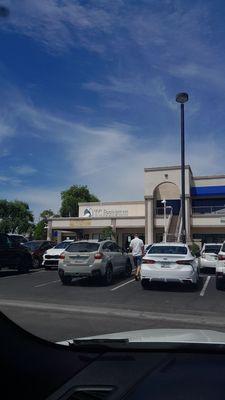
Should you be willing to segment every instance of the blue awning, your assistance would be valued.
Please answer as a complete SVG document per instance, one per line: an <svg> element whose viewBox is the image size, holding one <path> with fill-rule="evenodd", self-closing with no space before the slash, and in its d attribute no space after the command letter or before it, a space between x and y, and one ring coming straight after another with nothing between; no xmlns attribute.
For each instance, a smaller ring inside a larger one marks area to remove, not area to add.
<svg viewBox="0 0 225 400"><path fill-rule="evenodd" d="M201 187L192 187L191 190L191 195L194 196L225 196L225 186L203 186Z"/></svg>

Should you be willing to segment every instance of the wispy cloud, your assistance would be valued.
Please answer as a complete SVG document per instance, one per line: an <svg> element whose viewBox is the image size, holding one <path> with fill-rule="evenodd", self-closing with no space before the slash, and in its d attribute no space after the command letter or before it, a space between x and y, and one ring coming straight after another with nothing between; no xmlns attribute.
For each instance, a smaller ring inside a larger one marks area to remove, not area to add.
<svg viewBox="0 0 225 400"><path fill-rule="evenodd" d="M33 166L25 165L19 165L17 166L12 166L11 169L13 172L19 175L26 176L32 175L36 173L37 171L38 170L32 167Z"/></svg>

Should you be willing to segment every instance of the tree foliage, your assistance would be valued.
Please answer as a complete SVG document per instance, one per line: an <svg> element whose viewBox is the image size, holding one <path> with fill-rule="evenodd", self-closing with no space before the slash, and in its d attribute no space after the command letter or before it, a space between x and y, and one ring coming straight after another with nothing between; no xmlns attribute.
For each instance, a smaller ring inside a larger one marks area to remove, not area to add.
<svg viewBox="0 0 225 400"><path fill-rule="evenodd" d="M109 226L104 228L103 227L101 234L101 236L102 240L113 239L117 238L116 237L115 233L112 228L113 227Z"/></svg>
<svg viewBox="0 0 225 400"><path fill-rule="evenodd" d="M40 217L44 220L46 220L53 216L54 216L54 212L50 209L46 209L48 210L44 210L40 213Z"/></svg>
<svg viewBox="0 0 225 400"><path fill-rule="evenodd" d="M78 203L83 202L98 202L99 200L95 195L91 194L87 186L78 185L74 185L69 188L69 189L62 192L61 193L61 202L60 215L63 217L77 217L79 208Z"/></svg>
<svg viewBox="0 0 225 400"><path fill-rule="evenodd" d="M35 240L45 240L47 236L47 229L45 229L46 223L47 222L43 219L37 223L34 229L34 231L33 235Z"/></svg>
<svg viewBox="0 0 225 400"><path fill-rule="evenodd" d="M24 234L28 232L33 224L34 219L32 213L29 208L28 204L24 202L16 200L14 201L0 200L0 232L5 233L13 233Z"/></svg>

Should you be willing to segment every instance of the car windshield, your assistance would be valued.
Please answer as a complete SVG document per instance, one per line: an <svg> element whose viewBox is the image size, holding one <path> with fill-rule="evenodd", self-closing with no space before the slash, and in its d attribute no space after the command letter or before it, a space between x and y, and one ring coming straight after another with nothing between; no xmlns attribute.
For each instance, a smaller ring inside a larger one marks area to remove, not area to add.
<svg viewBox="0 0 225 400"><path fill-rule="evenodd" d="M186 247L178 246L152 246L149 250L147 254L166 254L183 255L187 254L187 249Z"/></svg>
<svg viewBox="0 0 225 400"><path fill-rule="evenodd" d="M55 341L143 329L193 329L225 331L225 52L225 1L218 0L0 0L0 234L4 235L0 249L0 310L36 335ZM22 244L21 236L30 240ZM223 247L218 256L220 242Z"/></svg>
<svg viewBox="0 0 225 400"><path fill-rule="evenodd" d="M204 251L205 253L209 253L218 254L221 248L221 245L206 245Z"/></svg>
<svg viewBox="0 0 225 400"><path fill-rule="evenodd" d="M99 243L92 243L86 242L82 242L80 243L76 243L72 244L66 249L68 253L69 252L93 252L98 251L99 247Z"/></svg>
<svg viewBox="0 0 225 400"><path fill-rule="evenodd" d="M33 251L39 249L42 244L42 242L35 242L31 241L33 242L28 242L24 243L24 247L25 245L29 250Z"/></svg>
<svg viewBox="0 0 225 400"><path fill-rule="evenodd" d="M72 243L70 242L62 242L57 245L53 247L55 248L53 249L65 249Z"/></svg>

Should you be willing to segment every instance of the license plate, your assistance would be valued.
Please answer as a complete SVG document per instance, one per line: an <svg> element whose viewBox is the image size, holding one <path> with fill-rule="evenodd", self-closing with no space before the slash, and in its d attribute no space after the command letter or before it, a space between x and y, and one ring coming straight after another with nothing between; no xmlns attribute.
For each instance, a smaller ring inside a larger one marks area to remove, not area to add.
<svg viewBox="0 0 225 400"><path fill-rule="evenodd" d="M170 268L170 266L169 265L164 263L165 264L161 264L161 268Z"/></svg>
<svg viewBox="0 0 225 400"><path fill-rule="evenodd" d="M88 257L74 256L70 256L70 260L72 261L72 260L77 263L85 263L87 261Z"/></svg>

